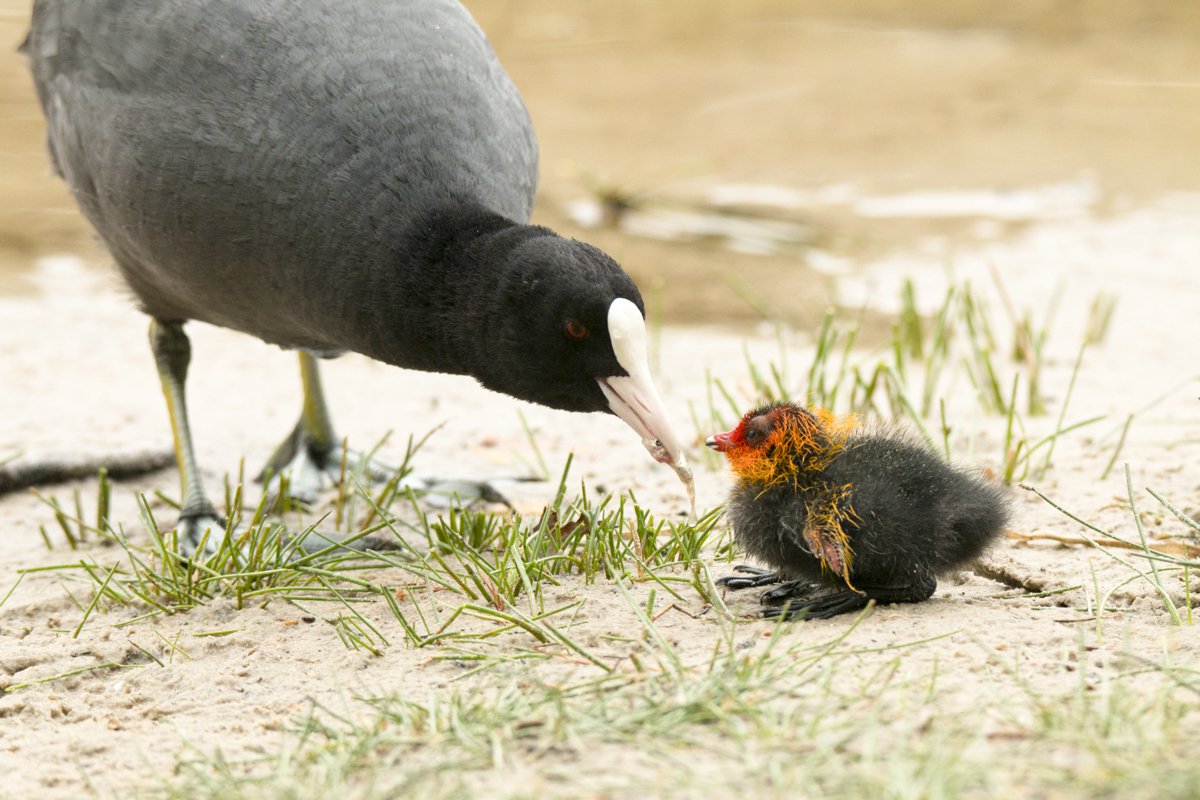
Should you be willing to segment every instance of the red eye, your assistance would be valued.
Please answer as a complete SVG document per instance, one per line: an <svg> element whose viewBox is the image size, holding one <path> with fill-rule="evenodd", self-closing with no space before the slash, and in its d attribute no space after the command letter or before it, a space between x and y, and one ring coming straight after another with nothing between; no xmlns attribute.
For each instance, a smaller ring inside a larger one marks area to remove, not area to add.
<svg viewBox="0 0 1200 800"><path fill-rule="evenodd" d="M586 339L589 333L587 327L582 323L575 319L568 319L565 325L565 331L570 338L577 340L581 340Z"/></svg>

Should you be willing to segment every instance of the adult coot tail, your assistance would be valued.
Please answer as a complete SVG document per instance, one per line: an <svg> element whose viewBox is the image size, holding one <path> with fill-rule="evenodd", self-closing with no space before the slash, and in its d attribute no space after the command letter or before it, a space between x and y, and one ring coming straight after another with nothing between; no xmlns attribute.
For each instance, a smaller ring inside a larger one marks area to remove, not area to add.
<svg viewBox="0 0 1200 800"><path fill-rule="evenodd" d="M305 408L295 433L272 461L278 468L296 451L319 466L330 459L336 445L312 355L354 351L400 367L471 375L490 389L559 409L616 413L636 431L654 456L690 479L680 442L669 423L646 364L643 302L633 282L611 258L595 248L528 224L537 180L537 144L522 100L470 15L452 0L37 0L25 45L44 113L52 162L107 246L151 322L151 340L171 418L184 493L179 531L192 549L218 520L202 486L191 443L183 390L190 354L182 323L198 319L301 351Z"/></svg>

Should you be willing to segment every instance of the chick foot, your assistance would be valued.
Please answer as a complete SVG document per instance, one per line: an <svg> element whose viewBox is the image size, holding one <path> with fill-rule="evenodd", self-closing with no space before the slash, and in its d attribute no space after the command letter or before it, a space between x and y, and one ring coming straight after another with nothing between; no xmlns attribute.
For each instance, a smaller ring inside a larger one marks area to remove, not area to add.
<svg viewBox="0 0 1200 800"><path fill-rule="evenodd" d="M714 581L715 585L725 587L733 591L770 585L780 583L781 579L778 572L743 564L734 566L735 574L722 577Z"/></svg>
<svg viewBox="0 0 1200 800"><path fill-rule="evenodd" d="M870 600L866 595L848 589L813 598L801 599L794 598L785 600L782 605L765 607L762 611L762 618L786 620L825 619L863 609L869 604Z"/></svg>
<svg viewBox="0 0 1200 800"><path fill-rule="evenodd" d="M819 588L808 581L794 580L781 583L760 595L760 601L765 604L775 604L782 601L793 600L810 597Z"/></svg>
<svg viewBox="0 0 1200 800"><path fill-rule="evenodd" d="M879 604L918 603L929 599L936 591L936 579L931 576L914 576L914 583L903 586L876 587L864 586L859 589L845 589L814 597L809 597L814 587L805 583L797 595L784 592L785 585L764 593L763 602L783 602L779 605L765 608L762 613L763 617L787 620L802 619L826 619L864 609L872 601Z"/></svg>

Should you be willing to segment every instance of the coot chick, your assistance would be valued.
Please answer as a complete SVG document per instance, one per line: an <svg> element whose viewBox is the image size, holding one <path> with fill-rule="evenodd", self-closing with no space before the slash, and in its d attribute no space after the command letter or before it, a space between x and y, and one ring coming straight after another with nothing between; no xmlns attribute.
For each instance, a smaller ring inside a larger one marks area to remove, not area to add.
<svg viewBox="0 0 1200 800"><path fill-rule="evenodd" d="M319 477L341 460L313 358L354 351L399 367L472 376L489 389L562 410L614 413L631 426L654 456L690 479L681 447L646 366L644 302L630 277L601 250L528 224L537 180L537 145L525 106L480 29L460 4L447 0L35 0L26 52L47 124L50 157L152 323L150 337L172 423L184 494L179 530L185 547L195 548L208 529L225 528L204 491L193 451L183 389L191 353L182 324L193 319L237 330L300 353L304 399L300 421L268 466Z"/></svg>
<svg viewBox="0 0 1200 800"><path fill-rule="evenodd" d="M903 430L889 426L862 427L854 417L839 418L826 411L787 403L764 406L747 413L734 430L709 437L706 445L725 454L736 478L726 510L736 538L745 551L769 565L774 572L745 566L717 583L736 589L785 582L763 594L764 617L827 618L864 608L872 599L880 603L921 602L934 594L937 575L972 562L1002 533L1010 512L1004 487L947 464L925 444Z"/></svg>

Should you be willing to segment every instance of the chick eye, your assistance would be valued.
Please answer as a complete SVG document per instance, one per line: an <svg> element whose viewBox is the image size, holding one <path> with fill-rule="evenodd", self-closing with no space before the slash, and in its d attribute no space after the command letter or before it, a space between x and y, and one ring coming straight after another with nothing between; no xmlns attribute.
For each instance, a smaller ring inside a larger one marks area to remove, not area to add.
<svg viewBox="0 0 1200 800"><path fill-rule="evenodd" d="M583 323L576 319L568 319L565 324L565 332L571 338L577 340L582 340L587 338L589 334L587 327Z"/></svg>
<svg viewBox="0 0 1200 800"><path fill-rule="evenodd" d="M754 428L749 428L744 435L745 441L749 444L753 444L759 441L763 436L762 432Z"/></svg>

